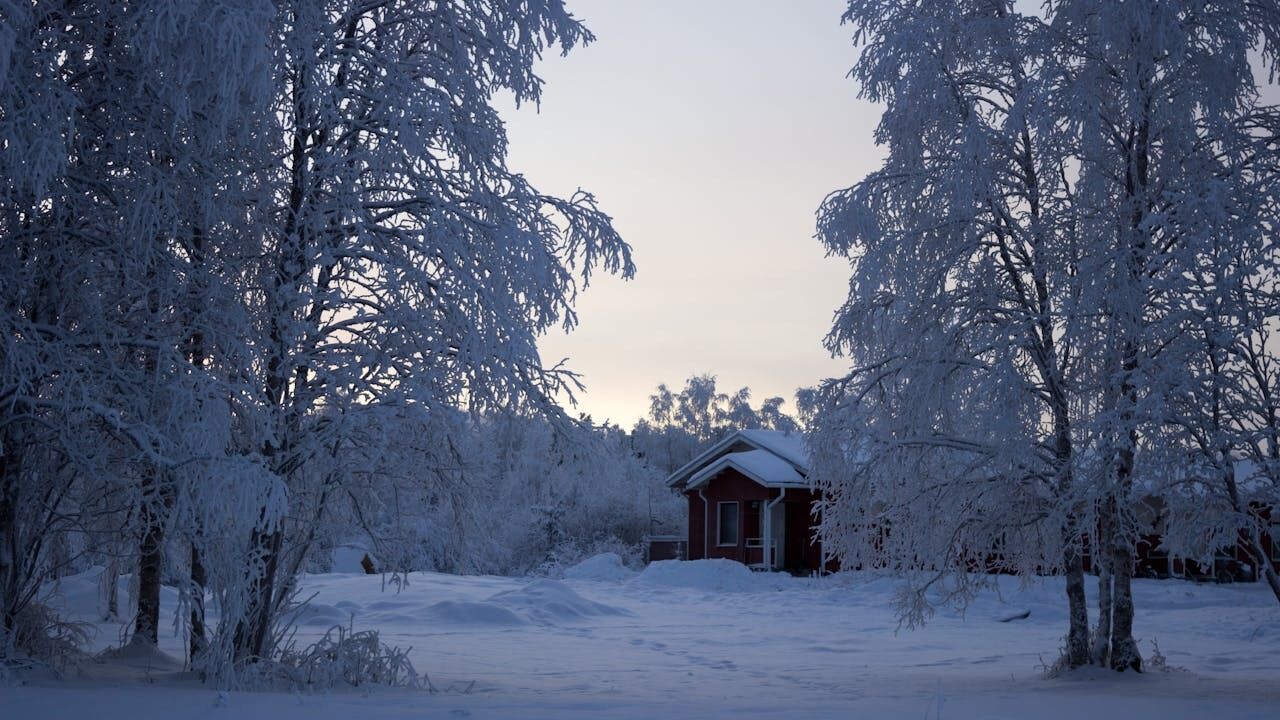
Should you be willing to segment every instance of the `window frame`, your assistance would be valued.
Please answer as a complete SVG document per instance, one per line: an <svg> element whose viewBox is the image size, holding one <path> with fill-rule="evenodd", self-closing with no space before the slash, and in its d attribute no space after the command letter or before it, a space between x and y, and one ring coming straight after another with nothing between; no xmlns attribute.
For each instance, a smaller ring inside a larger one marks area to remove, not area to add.
<svg viewBox="0 0 1280 720"><path fill-rule="evenodd" d="M739 501L734 500L730 501L717 501L717 547L737 547L741 539L741 513ZM728 505L733 507L733 537L732 542L725 542L725 511Z"/></svg>

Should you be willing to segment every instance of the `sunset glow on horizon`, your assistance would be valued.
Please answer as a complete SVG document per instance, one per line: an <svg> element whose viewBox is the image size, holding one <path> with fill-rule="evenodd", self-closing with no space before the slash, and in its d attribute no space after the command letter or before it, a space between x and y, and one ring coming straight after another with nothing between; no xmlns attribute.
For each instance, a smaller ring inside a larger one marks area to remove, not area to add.
<svg viewBox="0 0 1280 720"><path fill-rule="evenodd" d="M625 3L580 0L568 6L597 35L597 41L564 57L547 57L538 68L547 85L540 108L504 106L510 141L510 165L544 191L565 197L579 187L594 193L634 252L638 275L630 283L601 275L577 301L580 326L570 335L555 330L540 343L547 365L565 358L587 385L576 410L629 427L647 411L649 393L661 382L676 387L692 374L715 373L723 391L750 386L755 400L782 394L793 411L793 391L843 371L821 345L834 311L844 298L849 270L843 261L827 258L813 236L815 211L827 192L852 184L877 164L881 154L870 139L879 109L856 98L856 85L845 76L855 57L850 29L838 23L844 4L838 0L804 3L714 1Z"/></svg>

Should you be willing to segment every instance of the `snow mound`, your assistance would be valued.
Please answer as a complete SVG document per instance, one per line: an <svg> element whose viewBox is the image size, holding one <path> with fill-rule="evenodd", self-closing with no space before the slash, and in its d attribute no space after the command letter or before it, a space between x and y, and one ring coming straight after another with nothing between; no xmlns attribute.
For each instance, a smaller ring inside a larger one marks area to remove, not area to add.
<svg viewBox="0 0 1280 720"><path fill-rule="evenodd" d="M489 602L459 601L448 600L439 602L425 608L424 614L428 620L440 623L460 625L500 626L518 626L528 624L524 619L506 607Z"/></svg>
<svg viewBox="0 0 1280 720"><path fill-rule="evenodd" d="M636 572L624 566L622 559L616 552L606 552L589 558L565 570L564 575L565 579L617 582L625 581L633 577Z"/></svg>
<svg viewBox="0 0 1280 720"><path fill-rule="evenodd" d="M625 615L629 613L622 609L585 599L561 581L542 579L520 588L499 593L489 598L489 602L497 604L523 614L537 622L551 624L562 622L572 622L592 617Z"/></svg>
<svg viewBox="0 0 1280 720"><path fill-rule="evenodd" d="M696 589L713 592L748 592L761 589L756 577L746 565L727 559L705 559L688 561L672 560L658 561L651 563L637 576L636 581L645 584Z"/></svg>
<svg viewBox="0 0 1280 720"><path fill-rule="evenodd" d="M108 661L127 667L177 671L182 669L183 661L161 651L158 647L143 639L138 635L134 635L129 642L120 647L110 648L98 654L99 661Z"/></svg>
<svg viewBox="0 0 1280 720"><path fill-rule="evenodd" d="M349 622L353 613L335 606L319 603L308 603L297 609L296 621L300 626L329 627L341 624L345 625Z"/></svg>
<svg viewBox="0 0 1280 720"><path fill-rule="evenodd" d="M1011 609L995 615L993 618L996 622L1006 623L1018 620L1023 620L1029 618L1032 610L1025 608L1019 609Z"/></svg>

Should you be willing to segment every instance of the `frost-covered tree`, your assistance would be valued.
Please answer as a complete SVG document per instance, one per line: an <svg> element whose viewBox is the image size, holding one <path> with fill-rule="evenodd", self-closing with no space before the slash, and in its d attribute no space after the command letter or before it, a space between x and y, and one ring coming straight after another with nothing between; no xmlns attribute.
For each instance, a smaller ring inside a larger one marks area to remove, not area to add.
<svg viewBox="0 0 1280 720"><path fill-rule="evenodd" d="M1056 568L1066 574L1070 620L1064 663L1075 667L1091 659L1079 553L1081 536L1089 533L1104 576L1095 659L1118 669L1138 668L1129 584L1138 532L1132 507L1169 467L1152 440L1169 417L1170 396L1189 375L1184 335L1197 295L1193 270L1213 251L1212 238L1256 244L1258 222L1269 222L1256 179L1237 182L1258 98L1245 51L1261 44L1270 63L1277 11L1274 3L1234 6L1187 2L1052 2L1031 16L1011 2L910 3L887 0L850 3L846 16L863 48L853 73L865 96L886 104L876 138L889 149L885 166L856 186L830 195L819 214L819 236L831 252L850 258L854 277L827 344L854 361L851 375L825 385L812 439L816 477L826 493L823 533L846 562L879 564L917 571L904 594L908 621L928 614L931 590L945 584L944 597L965 600L987 556L1020 573Z"/></svg>
<svg viewBox="0 0 1280 720"><path fill-rule="evenodd" d="M62 401L86 387L83 353L74 352L78 344L68 333L70 309L94 297L85 287L90 270L83 261L90 244L74 231L84 227L71 203L57 202L74 196L61 182L71 162L72 129L77 98L59 70L87 51L83 26L66 26L51 7L6 7L0 37L0 201L1 252L0 283L3 328L0 370L0 545L0 611L3 621L0 654L9 656L24 645L40 584L59 563L49 550L59 534L70 530L75 518L64 501L76 486L73 472L50 473L67 458L86 460L94 455L88 447L72 442L80 415L73 417Z"/></svg>
<svg viewBox="0 0 1280 720"><path fill-rule="evenodd" d="M442 433L429 448L439 458L456 414L559 414L551 398L578 385L569 370L544 367L535 348L538 335L556 325L573 326L572 303L595 269L631 274L629 250L585 191L564 199L542 194L505 166L506 138L490 98L507 91L519 102L538 102L541 84L532 67L544 50L569 50L591 36L561 3L248 1L179 3L141 1L112 3L38 2L0 5L0 242L3 355L0 364L0 581L6 655L44 580L76 564L75 547L102 561L107 547L139 579L136 637L154 641L160 578L181 578L195 667L224 677L272 654L296 578L322 535L336 501L379 469L377 421ZM390 473L402 477L419 456L401 451ZM222 621L206 628L202 608L208 592Z"/></svg>
<svg viewBox="0 0 1280 720"><path fill-rule="evenodd" d="M425 569L446 572L507 574L552 573L591 554L610 551L638 561L644 534L675 530L682 518L683 503L663 485L667 474L642 460L631 450L631 439L618 428L550 421L543 417L500 415L476 418L463 413L425 415L406 408L389 408L370 415L351 456L341 460L351 468L342 493L320 528L326 547L352 542L368 547L380 570L399 572Z"/></svg>
<svg viewBox="0 0 1280 720"><path fill-rule="evenodd" d="M636 453L649 464L669 474L692 459L706 445L737 429L760 428L795 433L801 426L783 408L785 401L782 397L765 398L757 408L751 405L751 390L744 386L731 395L717 391L716 376L709 374L690 376L679 393L674 392L665 384L659 384L650 398L650 413L635 425L631 433L631 441Z"/></svg>
<svg viewBox="0 0 1280 720"><path fill-rule="evenodd" d="M853 359L854 371L823 389L827 405L814 420L815 477L826 493L822 531L846 563L928 568L932 572L908 587L906 619L918 623L931 609L925 591L948 579L950 596L964 601L982 578L971 575L998 547L1001 565L1022 572L1061 567L1067 577L1070 622L1065 661L1075 667L1088 661L1088 627L1080 549L1083 510L1074 498L1073 378L1080 360L1074 343L1073 312L1079 291L1075 269L1082 250L1071 220L1064 136L1054 124L1040 122L1043 104L1033 80L1043 58L1041 21L1016 13L1012 3L971 2L947 3L853 2L846 14L864 48L853 71L865 97L886 104L876 137L889 151L885 166L857 185L827 197L819 216L819 237L832 252L852 259L851 292L827 340L829 349Z"/></svg>
<svg viewBox="0 0 1280 720"><path fill-rule="evenodd" d="M1188 370L1181 340L1187 320L1215 301L1193 279L1204 264L1216 262L1223 239L1247 247L1259 241L1258 224L1266 221L1255 177L1240 178L1241 155L1253 146L1249 119L1260 104L1248 50L1260 46L1266 66L1273 64L1280 31L1280 6L1272 2L1247 5L1156 1L1112 3L1067 0L1050 6L1050 62L1042 72L1051 100L1049 117L1069 128L1073 141L1068 154L1076 169L1074 195L1080 234L1092 242L1080 270L1084 282L1080 311L1094 317L1086 353L1096 359L1093 385L1098 395L1091 420L1097 445L1102 535L1098 554L1112 578L1102 589L1099 661L1118 669L1142 665L1132 634L1132 600L1129 584L1138 532L1131 508L1142 488L1161 471L1148 439L1167 418L1170 394L1184 383Z"/></svg>
<svg viewBox="0 0 1280 720"><path fill-rule="evenodd" d="M491 97L506 90L520 102L537 102L541 85L531 66L545 48L567 50L591 36L560 4L364 2L280 2L274 24L278 164L269 169L271 220L263 238L265 252L253 282L258 357L253 365L268 434L260 450L268 471L288 487L294 504L312 508L299 525L285 518L282 506L262 506L249 557L252 581L233 637L237 661L269 655L272 624L289 597L312 537L310 528L343 478L321 459L349 452L352 417L371 405L419 405L428 411L460 406L478 412L524 406L555 412L551 397L576 381L563 369L542 367L535 338L557 323L573 325L572 300L595 266L630 275L629 252L586 192L566 200L543 195L505 166L506 140Z"/></svg>
<svg viewBox="0 0 1280 720"><path fill-rule="evenodd" d="M486 430L494 439L483 446L501 449L493 498L486 506L499 509L503 527L495 529L505 554L504 573L551 572L593 554L611 550L630 560L639 561L643 536L652 532L674 531L681 521L681 503L663 484L667 473L635 455L630 438L616 428L581 426L561 429L529 418L496 418Z"/></svg>
<svg viewBox="0 0 1280 720"><path fill-rule="evenodd" d="M1189 557L1212 557L1215 550L1242 542L1250 555L1254 575L1266 581L1280 601L1280 582L1263 541L1269 508L1280 507L1276 392L1278 379L1275 334L1280 321L1276 290L1277 246L1275 239L1277 163L1275 126L1280 116L1271 108L1255 108L1240 121L1244 134L1241 145L1218 156L1221 168L1206 249L1190 272L1192 295L1184 301L1186 319L1178 349L1187 372L1170 393L1169 416L1159 440L1174 468L1161 489L1169 507L1165 523L1165 546L1169 552Z"/></svg>
<svg viewBox="0 0 1280 720"><path fill-rule="evenodd" d="M7 258L3 318L7 374L0 384L4 410L0 479L6 489L7 542L23 556L4 584L6 626L39 583L60 569L43 550L85 536L85 554L133 544L141 575L137 636L154 643L157 622L160 554L174 488L168 473L191 459L190 440L201 434L200 400L229 394L225 385L192 360L194 337L209 349L244 330L234 324L239 292L222 267L223 253L242 255L253 247L237 229L246 206L238 163L252 162L244 143L252 144L243 115L255 75L239 68L265 67L262 4L222 4L219 16L211 3L108 3L71 9L55 2L6 6L0 84L0 155L6 171L1 224ZM193 21L215 30L191 39ZM23 538L31 519L39 530ZM39 518L58 518L52 527Z"/></svg>

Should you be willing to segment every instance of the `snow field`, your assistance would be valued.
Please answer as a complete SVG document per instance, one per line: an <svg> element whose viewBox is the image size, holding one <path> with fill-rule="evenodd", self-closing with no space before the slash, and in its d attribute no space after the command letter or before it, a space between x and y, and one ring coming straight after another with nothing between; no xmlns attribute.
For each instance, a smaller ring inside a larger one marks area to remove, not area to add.
<svg viewBox="0 0 1280 720"><path fill-rule="evenodd" d="M299 696L283 693L218 693L183 681L154 677L155 684L94 680L94 675L57 684L0 689L4 717L185 718L269 717L273 720L400 717L553 718L967 718L986 720L1022 718L1253 718L1274 720L1280 697L1280 612L1263 585L1195 585L1178 581L1136 581L1137 636L1149 658L1154 640L1175 670L1137 676L1090 670L1047 680L1038 668L1054 659L1066 626L1061 582L1053 577L1021 588L1014 578L999 578L999 590L982 594L964 613L941 612L922 630L898 630L891 609L894 581L854 572L821 579L756 574L726 561L659 562L621 581L574 579L613 565L598 557L569 570L564 581L415 573L401 593L385 588L378 576L320 575L306 577L304 592L316 594L299 628L298 643L310 642L336 622L377 629L392 646L411 647L414 664L444 693L368 689ZM58 591L68 613L95 620L96 577L64 578ZM119 624L96 623L95 647L111 646L119 638ZM180 655L181 639L165 632L161 649ZM165 591L165 613L172 613L173 594Z"/></svg>

